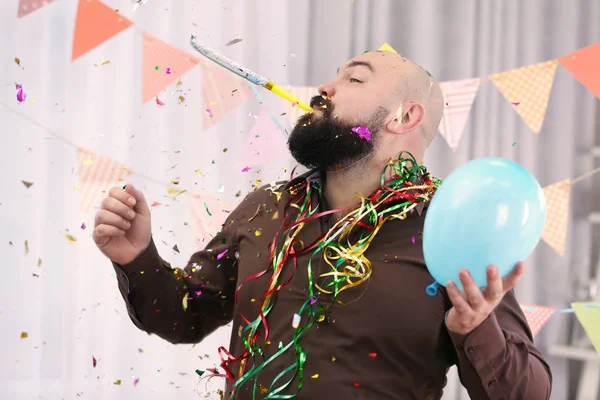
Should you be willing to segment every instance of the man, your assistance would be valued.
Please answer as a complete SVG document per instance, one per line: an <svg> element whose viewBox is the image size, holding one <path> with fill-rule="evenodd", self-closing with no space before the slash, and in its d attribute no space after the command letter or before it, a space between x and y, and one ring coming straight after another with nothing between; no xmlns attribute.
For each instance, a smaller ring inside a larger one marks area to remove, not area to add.
<svg viewBox="0 0 600 400"><path fill-rule="evenodd" d="M489 267L487 289L479 290L465 271L460 272L464 293L451 282L431 297L424 290L433 281L424 264L420 234L426 210L412 204L426 201L434 189L428 175L397 155L407 151L420 162L440 123L443 105L440 87L425 70L392 52L368 52L353 59L339 69L336 79L319 87L320 95L310 101L314 111L300 118L288 141L293 157L312 171L281 185L267 186L250 193L231 214L220 232L203 251L193 254L185 270L173 269L160 258L151 237L150 212L142 193L131 186L111 190L96 218L94 238L101 251L113 262L131 318L138 328L174 343L197 343L221 326L234 321L229 352L219 351L224 361L221 371L228 379L226 392L241 400L294 395L299 399L440 399L448 368L456 364L463 384L473 399L549 399L551 388L551 371L532 341L532 335L512 289L524 270L521 263L503 280L494 266ZM382 188L382 171L396 160L400 169L387 168L383 178L415 189L410 193ZM403 211L386 221L368 216L399 203L405 204ZM385 192L396 197L394 202L373 206L376 197ZM407 201L405 196L426 185L429 189ZM342 232L344 226L353 225L351 232Z"/></svg>

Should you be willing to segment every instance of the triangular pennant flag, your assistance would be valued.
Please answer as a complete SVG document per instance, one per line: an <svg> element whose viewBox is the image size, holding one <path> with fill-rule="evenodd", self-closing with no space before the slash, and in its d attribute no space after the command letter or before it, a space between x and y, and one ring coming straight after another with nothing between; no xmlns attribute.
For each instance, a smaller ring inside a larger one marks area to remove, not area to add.
<svg viewBox="0 0 600 400"><path fill-rule="evenodd" d="M439 126L440 132L450 147L454 150L457 148L467 122L472 106L480 85L480 78L468 79L443 82L439 84L443 94L444 102L443 116Z"/></svg>
<svg viewBox="0 0 600 400"><path fill-rule="evenodd" d="M317 87L307 86L292 86L286 88L291 94L300 100L308 104L309 104L312 97L318 95L318 91ZM305 114L305 111L296 105L284 99L281 99L284 107L285 113L291 126L294 127L299 117Z"/></svg>
<svg viewBox="0 0 600 400"><path fill-rule="evenodd" d="M220 66L212 62L206 61L202 61L202 72L203 110L203 129L206 130L221 120L229 113L249 99L252 93L247 84L246 81Z"/></svg>
<svg viewBox="0 0 600 400"><path fill-rule="evenodd" d="M241 155L237 162L237 167L241 169L243 168L269 164L277 164L285 161L288 157L287 140L285 135L273 120L266 108L263 108L256 122L249 135Z"/></svg>
<svg viewBox="0 0 600 400"><path fill-rule="evenodd" d="M598 354L600 355L600 302L589 302L583 303L572 303L571 306Z"/></svg>
<svg viewBox="0 0 600 400"><path fill-rule="evenodd" d="M236 207L229 203L211 196L192 193L189 199L190 212L193 220L193 226L196 237L196 242L200 250L203 249L210 240L214 237L217 232L221 231L221 227L229 214Z"/></svg>
<svg viewBox="0 0 600 400"><path fill-rule="evenodd" d="M79 0L72 51L72 61L73 61L102 43L131 26L132 22L108 6L98 0Z"/></svg>
<svg viewBox="0 0 600 400"><path fill-rule="evenodd" d="M526 318L532 332L533 337L535 337L547 322L554 312L556 310L553 308L536 305L525 304L521 303L520 305Z"/></svg>
<svg viewBox="0 0 600 400"><path fill-rule="evenodd" d="M397 51L390 46L386 41L384 44L380 46L378 50L383 51L391 51L389 52L397 53Z"/></svg>
<svg viewBox="0 0 600 400"><path fill-rule="evenodd" d="M544 227L541 238L560 255L564 255L568 221L571 183L569 179L544 187L543 190L546 201L547 213Z"/></svg>
<svg viewBox="0 0 600 400"><path fill-rule="evenodd" d="M120 162L87 149L82 148L78 148L78 162L79 188L81 192L79 209L82 213L86 213L94 206L98 205L109 189L114 186L121 184L133 171L133 169Z"/></svg>
<svg viewBox="0 0 600 400"><path fill-rule="evenodd" d="M597 43L562 57L558 59L558 62L565 68L581 83L596 96L600 99L600 42Z"/></svg>
<svg viewBox="0 0 600 400"><path fill-rule="evenodd" d="M522 118L535 134L539 133L543 124L556 71L557 61L553 60L503 72L489 76L490 79L509 102L514 106L515 110Z"/></svg>
<svg viewBox="0 0 600 400"><path fill-rule="evenodd" d="M198 64L199 60L187 53L164 42L145 31L143 36L142 87L142 94L143 104L145 104L167 87L176 82L180 77Z"/></svg>
<svg viewBox="0 0 600 400"><path fill-rule="evenodd" d="M18 11L18 18L25 16L32 12L37 10L53 2L55 0L20 0Z"/></svg>

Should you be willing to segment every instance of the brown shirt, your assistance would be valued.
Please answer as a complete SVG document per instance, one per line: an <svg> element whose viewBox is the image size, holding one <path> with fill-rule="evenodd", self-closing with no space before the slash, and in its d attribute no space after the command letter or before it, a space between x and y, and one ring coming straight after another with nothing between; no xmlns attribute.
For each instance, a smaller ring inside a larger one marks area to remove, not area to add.
<svg viewBox="0 0 600 400"><path fill-rule="evenodd" d="M551 388L551 373L539 350L534 346L530 329L513 292L508 293L490 317L471 333L465 336L449 332L445 324L445 314L452 306L443 288L434 296L426 295L425 288L434 281L424 264L421 235L425 216L425 210L421 215L412 211L406 219L386 222L365 253L372 264L372 275L367 283L341 293L338 299L344 301L356 299L364 291L360 299L348 305L332 304L324 318L304 334L301 343L307 354L303 383L297 399L399 399L432 400L441 398L447 371L453 365L458 365L461 381L473 399L525 399L530 400L549 399ZM306 174L279 188L281 199L268 186L254 191L231 213L222 230L203 250L192 255L185 270L173 269L161 259L153 241L132 263L122 266L115 265L121 292L126 302L131 318L137 327L173 343L197 343L219 327L234 321L229 351L238 357L244 350L241 333L246 324L239 313L252 321L258 316L258 305L267 288L269 274L242 285L236 305L235 289L249 277L267 269L269 265L269 245L279 229L289 195L286 190L292 182L308 178ZM287 265L280 283L291 277L290 283L277 294L275 304L268 317L269 341L264 347L265 358L279 351L279 343L289 343L293 334L292 319L307 298L309 253L299 256L295 273L291 265ZM262 389L256 398L262 398L276 376L294 361L293 347L265 367L257 379ZM300 239L309 244L329 229L327 217L307 222L300 234ZM328 268L319 253L312 261L313 275L318 276ZM238 391L237 400L252 399L251 382ZM294 393L298 382L297 378L282 394ZM239 363L230 368L237 378ZM327 302L328 295L320 294L319 301ZM323 199L313 198L322 207L326 206ZM183 297L188 297L186 309L183 305ZM321 184L317 177L312 184Z"/></svg>

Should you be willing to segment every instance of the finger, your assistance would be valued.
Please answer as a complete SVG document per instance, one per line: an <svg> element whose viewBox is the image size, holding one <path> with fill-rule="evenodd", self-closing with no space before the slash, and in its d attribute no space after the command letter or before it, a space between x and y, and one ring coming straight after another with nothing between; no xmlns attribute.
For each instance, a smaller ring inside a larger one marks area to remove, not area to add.
<svg viewBox="0 0 600 400"><path fill-rule="evenodd" d="M523 262L518 262L508 276L505 277L503 281L503 290L505 293L513 289L523 274L524 270L524 266Z"/></svg>
<svg viewBox="0 0 600 400"><path fill-rule="evenodd" d="M489 302L496 304L501 300L504 294L503 284L502 279L498 270L496 266L493 265L488 267L487 272L487 286L484 297Z"/></svg>
<svg viewBox="0 0 600 400"><path fill-rule="evenodd" d="M475 311L480 311L484 307L485 303L485 299L480 288L476 284L472 278L468 270L464 269L459 272L459 277L463 286L466 298L471 307Z"/></svg>
<svg viewBox="0 0 600 400"><path fill-rule="evenodd" d="M131 207L135 206L136 202L135 198L129 193L121 187L114 187L110 189L109 193L109 197L112 197L116 199L130 207Z"/></svg>
<svg viewBox="0 0 600 400"><path fill-rule="evenodd" d="M131 227L131 223L122 217L105 209L101 209L96 213L95 220L95 226L106 225L113 226L117 228L126 230Z"/></svg>
<svg viewBox="0 0 600 400"><path fill-rule="evenodd" d="M135 217L135 213L131 207L125 204L119 200L111 196L109 196L102 201L101 210L105 210L109 212L117 215L125 219L131 220Z"/></svg>
<svg viewBox="0 0 600 400"><path fill-rule="evenodd" d="M134 209L136 212L141 214L145 216L149 216L150 212L149 207L142 192L138 190L131 184L127 184L125 188L126 193L132 196L136 202Z"/></svg>
<svg viewBox="0 0 600 400"><path fill-rule="evenodd" d="M125 231L114 226L103 224L95 227L93 235L95 241L105 238L120 236L124 236Z"/></svg>
<svg viewBox="0 0 600 400"><path fill-rule="evenodd" d="M446 286L446 290L449 298L457 312L461 314L471 314L474 312L464 296L460 291L454 282L449 281Z"/></svg>

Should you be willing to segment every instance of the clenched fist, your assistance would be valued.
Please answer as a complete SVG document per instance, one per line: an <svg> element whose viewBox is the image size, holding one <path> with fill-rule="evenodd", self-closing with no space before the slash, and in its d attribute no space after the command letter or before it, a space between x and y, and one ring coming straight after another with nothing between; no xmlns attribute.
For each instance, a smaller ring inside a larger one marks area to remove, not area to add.
<svg viewBox="0 0 600 400"><path fill-rule="evenodd" d="M109 195L103 201L100 209L95 216L95 224L93 234L93 239L100 250L114 263L124 265L134 260L148 245L151 239L151 217L148 205L142 193L128 183L125 190L120 187L114 187L109 191Z"/></svg>

